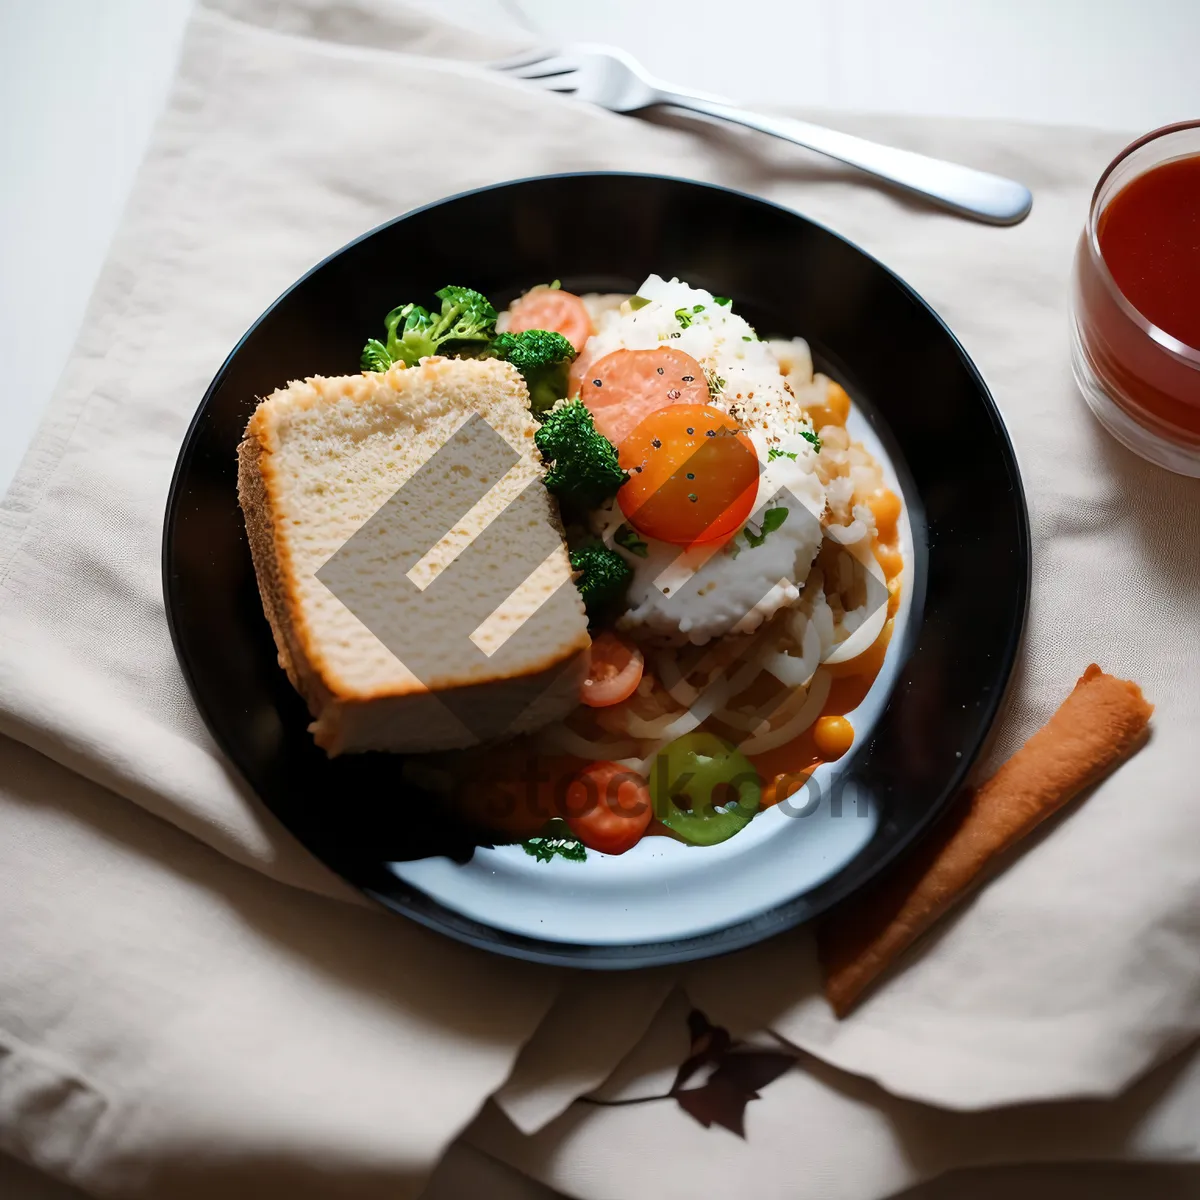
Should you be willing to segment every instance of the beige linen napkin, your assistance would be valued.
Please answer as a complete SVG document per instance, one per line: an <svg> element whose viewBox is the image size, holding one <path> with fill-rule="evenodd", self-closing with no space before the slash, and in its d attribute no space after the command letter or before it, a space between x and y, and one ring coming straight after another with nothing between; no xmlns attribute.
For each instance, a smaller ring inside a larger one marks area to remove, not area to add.
<svg viewBox="0 0 1200 1200"><path fill-rule="evenodd" d="M8 1048L2 1124L14 1151L124 1194L195 1154L230 1182L250 1163L298 1179L346 1164L349 1196L410 1181L503 1074L556 992L549 974L484 960L393 920L278 887L278 882L346 898L349 891L300 851L223 764L190 703L166 637L158 578L158 546L167 482L186 423L224 353L270 300L331 248L397 212L467 187L545 171L598 168L662 171L730 183L795 206L849 235L901 272L942 311L997 389L1026 471L1038 547L1030 644L999 754L1046 717L1090 658L1141 682L1158 708L1153 744L987 891L899 978L841 1027L823 1016L803 935L686 974L688 987L715 1019L732 1026L765 1024L822 1057L907 1095L967 1107L1030 1096L1113 1091L1197 1031L1199 867L1191 854L1200 820L1188 798L1197 665L1196 487L1138 464L1095 429L1071 389L1065 355L1065 276L1088 187L1121 137L917 121L855 121L858 131L1025 178L1038 195L1033 218L1013 231L969 225L871 187L862 178L756 137L682 123L643 123L588 109L423 53L483 56L503 50L432 27L383 0L211 0L192 21L177 83L45 427L0 511L0 729L110 790L102 793L35 759L52 782L11 797L13 837L3 893L0 1037ZM527 1129L609 1072L603 1054L543 1088L549 1052L532 1044L503 1099ZM498 1010L484 1047L444 1081L423 1056L465 1052L456 1021L475 1020L480 995ZM617 1056L655 1007L641 980L630 982L643 999L606 1052ZM438 138L404 117L437 108ZM321 1051L318 1071L301 1069L310 1042ZM88 816L55 812L65 796ZM545 1036L562 1037L562 1008ZM238 998L221 1020L224 991Z"/></svg>
<svg viewBox="0 0 1200 1200"><path fill-rule="evenodd" d="M736 1195L762 1200L879 1200L903 1192L904 1200L981 1200L982 1196L1141 1200L1171 1195L1171 1180L1179 1181L1179 1197L1200 1195L1200 1051L1195 1049L1156 1069L1118 1100L1031 1104L982 1113L960 1113L899 1099L870 1082L843 1073L803 1053L795 1067L759 1088L759 1096L745 1103L745 1140L716 1124L706 1128L672 1100L661 1100L689 1051L687 999L678 991L661 1011L649 1032L595 1097L608 1105L581 1101L533 1137L520 1136L495 1105L488 1105L464 1136L464 1144L578 1200L719 1200ZM1071 1170L1073 1164L1123 1161L1107 1187L1103 1172ZM1056 1170L992 1172L998 1164L1058 1163ZM764 1049L778 1051L779 1041L759 1036L752 1040ZM1173 1172L1145 1168L1150 1163L1176 1164ZM964 1171L939 1185L929 1182L950 1171ZM702 1071L689 1086L706 1082Z"/></svg>
<svg viewBox="0 0 1200 1200"><path fill-rule="evenodd" d="M102 1196L146 1195L174 1200L330 1195L387 1199L416 1195L446 1145L509 1072L516 1050L536 1026L554 992L546 973L478 953L388 915L280 885L8 738L0 740L0 1149Z"/></svg>

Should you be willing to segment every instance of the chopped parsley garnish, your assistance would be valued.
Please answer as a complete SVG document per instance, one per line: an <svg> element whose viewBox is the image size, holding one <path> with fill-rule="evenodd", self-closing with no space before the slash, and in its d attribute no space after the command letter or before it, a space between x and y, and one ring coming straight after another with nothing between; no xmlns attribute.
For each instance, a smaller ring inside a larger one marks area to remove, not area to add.
<svg viewBox="0 0 1200 1200"><path fill-rule="evenodd" d="M693 306L692 313L699 313L705 311L705 306L701 304L697 304Z"/></svg>
<svg viewBox="0 0 1200 1200"><path fill-rule="evenodd" d="M723 393L727 381L722 377L711 371L706 370L705 375L711 398L717 398Z"/></svg>
<svg viewBox="0 0 1200 1200"><path fill-rule="evenodd" d="M732 305L732 301L730 297L714 296L714 303L720 306L728 307Z"/></svg>
<svg viewBox="0 0 1200 1200"><path fill-rule="evenodd" d="M748 525L743 529L744 536L751 547L759 547L764 543L768 534L778 529L786 521L789 510L785 507L776 507L764 511L759 534L754 533Z"/></svg>
<svg viewBox="0 0 1200 1200"><path fill-rule="evenodd" d="M648 557L648 543L638 537L637 533L627 524L622 524L617 530L613 539L615 544L635 555L644 558Z"/></svg>
<svg viewBox="0 0 1200 1200"><path fill-rule="evenodd" d="M628 302L629 306L632 311L637 311L649 305L653 302L645 297L636 294L631 296Z"/></svg>
<svg viewBox="0 0 1200 1200"><path fill-rule="evenodd" d="M692 313L686 309L680 308L674 314L682 329L688 329L693 321Z"/></svg>
<svg viewBox="0 0 1200 1200"><path fill-rule="evenodd" d="M746 342L753 342L757 340L755 336L749 335L743 335L742 340Z"/></svg>
<svg viewBox="0 0 1200 1200"><path fill-rule="evenodd" d="M820 453L822 444L818 435L811 431L803 429L797 431L798 435L813 445L815 452ZM793 461L797 460L797 452L787 452L777 447L771 447L768 451L768 461L773 461L784 456Z"/></svg>
<svg viewBox="0 0 1200 1200"><path fill-rule="evenodd" d="M586 861L587 853L583 843L568 833L560 834L556 831L525 839L520 844L525 853L535 858L540 862L550 862L556 857L561 857L570 861L579 862ZM562 823L553 821L552 826Z"/></svg>

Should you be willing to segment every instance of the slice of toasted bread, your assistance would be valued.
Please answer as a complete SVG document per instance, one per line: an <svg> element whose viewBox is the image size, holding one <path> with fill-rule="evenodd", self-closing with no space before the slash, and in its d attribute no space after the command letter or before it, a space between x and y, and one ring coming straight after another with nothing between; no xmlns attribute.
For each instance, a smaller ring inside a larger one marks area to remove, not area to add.
<svg viewBox="0 0 1200 1200"><path fill-rule="evenodd" d="M555 502L542 485L527 392L520 376L508 363L427 358L419 367L292 383L259 403L239 450L239 493L264 609L274 635L281 665L312 711L314 739L331 755L360 750L417 751L451 749L526 731L563 716L575 705L590 643L583 606L574 586Z"/></svg>

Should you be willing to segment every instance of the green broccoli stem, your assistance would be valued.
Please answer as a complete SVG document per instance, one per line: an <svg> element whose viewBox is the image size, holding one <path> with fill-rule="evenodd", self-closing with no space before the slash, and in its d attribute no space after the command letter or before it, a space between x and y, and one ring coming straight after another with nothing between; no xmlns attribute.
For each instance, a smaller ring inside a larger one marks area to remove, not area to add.
<svg viewBox="0 0 1200 1200"><path fill-rule="evenodd" d="M568 372L566 363L562 363L528 370L523 373L530 396L530 407L534 416L541 419L549 412L558 401L566 396L568 385Z"/></svg>
<svg viewBox="0 0 1200 1200"><path fill-rule="evenodd" d="M505 332L498 335L491 344L488 352L509 362L519 370L525 379L530 394L531 410L535 416L540 418L559 400L566 397L568 385L568 365L577 356L573 346L561 333L545 330L526 330L516 333Z"/></svg>

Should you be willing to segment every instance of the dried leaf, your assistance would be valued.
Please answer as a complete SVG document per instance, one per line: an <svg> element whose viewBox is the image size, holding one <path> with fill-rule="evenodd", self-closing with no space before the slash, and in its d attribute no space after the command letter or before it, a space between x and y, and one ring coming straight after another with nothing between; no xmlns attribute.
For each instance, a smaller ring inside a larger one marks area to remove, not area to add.
<svg viewBox="0 0 1200 1200"><path fill-rule="evenodd" d="M747 1048L733 1039L724 1028L712 1025L700 1011L694 1010L689 1014L688 1023L692 1038L691 1055L679 1068L670 1093L685 1111L707 1128L717 1123L744 1139L744 1113L747 1102L759 1097L759 1090L790 1070L797 1062L796 1056L785 1051ZM706 1065L713 1065L715 1069L704 1084L694 1088L683 1088L684 1084Z"/></svg>
<svg viewBox="0 0 1200 1200"><path fill-rule="evenodd" d="M796 1056L783 1051L763 1050L742 1050L725 1056L709 1083L727 1080L743 1090L748 1099L757 1098L759 1090L777 1079L797 1064Z"/></svg>
<svg viewBox="0 0 1200 1200"><path fill-rule="evenodd" d="M705 1015L698 1010L692 1010L687 1017L691 1038L691 1054L680 1066L671 1089L672 1095L676 1092L705 1065L719 1063L722 1057L735 1044L726 1029L711 1025Z"/></svg>
<svg viewBox="0 0 1200 1200"><path fill-rule="evenodd" d="M748 1098L732 1080L717 1084L711 1080L702 1087L680 1091L675 1097L680 1107L706 1128L719 1124L744 1139L744 1109Z"/></svg>

